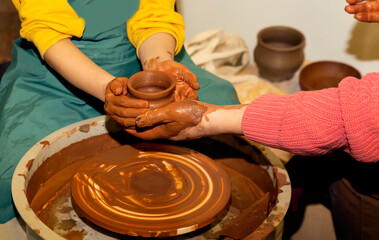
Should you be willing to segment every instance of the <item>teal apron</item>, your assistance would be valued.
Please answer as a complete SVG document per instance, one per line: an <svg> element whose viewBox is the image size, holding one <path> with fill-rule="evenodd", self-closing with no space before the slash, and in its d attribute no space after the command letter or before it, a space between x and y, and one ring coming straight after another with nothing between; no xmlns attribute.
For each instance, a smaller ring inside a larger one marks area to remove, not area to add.
<svg viewBox="0 0 379 240"><path fill-rule="evenodd" d="M11 181L14 170L18 162L30 147L49 134L67 125L86 119L105 114L103 110L103 102L75 88L63 79L42 60L33 44L21 38L15 41L12 52L13 61L4 75L0 84L0 214L0 223L4 223L14 218L16 212L12 203L11 192ZM86 20L86 27L82 38L72 40L76 46L98 65L113 75L129 77L135 73L141 71L141 67L136 55L135 49L128 39L126 32L126 21L137 11L139 0L113 0L109 1L95 0L72 0L68 1L79 15ZM201 89L197 92L201 101L219 105L239 104L237 96L233 87L230 83L217 77L198 67L193 63L184 48L174 59L188 67L198 78Z"/></svg>

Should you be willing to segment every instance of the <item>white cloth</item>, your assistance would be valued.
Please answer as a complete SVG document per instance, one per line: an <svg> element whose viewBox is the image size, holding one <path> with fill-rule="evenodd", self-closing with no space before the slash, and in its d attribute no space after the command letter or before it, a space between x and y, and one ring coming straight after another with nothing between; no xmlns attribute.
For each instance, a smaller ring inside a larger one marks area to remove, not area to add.
<svg viewBox="0 0 379 240"><path fill-rule="evenodd" d="M195 64L212 73L222 78L229 80L229 76L234 76L250 64L250 56L248 47L242 37L237 34L228 34L225 29L212 29L198 34L185 43L185 47Z"/></svg>

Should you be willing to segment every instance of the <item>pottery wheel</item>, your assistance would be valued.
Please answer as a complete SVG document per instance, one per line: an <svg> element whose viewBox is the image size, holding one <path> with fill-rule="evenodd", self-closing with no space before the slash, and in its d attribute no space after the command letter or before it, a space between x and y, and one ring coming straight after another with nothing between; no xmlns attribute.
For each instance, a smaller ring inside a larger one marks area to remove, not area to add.
<svg viewBox="0 0 379 240"><path fill-rule="evenodd" d="M147 237L165 237L178 235L190 232L207 225L212 222L224 212L230 200L231 190L229 178L220 166L207 156L187 148L170 145L149 143L126 145L109 150L89 159L85 160L74 176L71 183L71 194L74 205L79 211L83 215L92 222L108 230L127 235Z"/></svg>

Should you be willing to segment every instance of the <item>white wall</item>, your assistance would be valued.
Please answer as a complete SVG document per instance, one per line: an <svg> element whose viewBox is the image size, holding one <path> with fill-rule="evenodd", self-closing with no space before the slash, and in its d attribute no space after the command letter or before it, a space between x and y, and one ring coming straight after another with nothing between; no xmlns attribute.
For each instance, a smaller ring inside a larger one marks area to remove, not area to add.
<svg viewBox="0 0 379 240"><path fill-rule="evenodd" d="M237 33L245 39L251 54L256 44L256 34L263 28L273 25L287 25L302 31L306 38L306 46L305 50L306 58L311 61L326 60L337 60L353 65L363 74L370 72L379 72L379 23L363 23L356 20L343 10L346 4L345 0L240 0L177 0L178 11L183 15L186 26L186 39L188 40L196 34L209 29L224 28L230 33Z"/></svg>

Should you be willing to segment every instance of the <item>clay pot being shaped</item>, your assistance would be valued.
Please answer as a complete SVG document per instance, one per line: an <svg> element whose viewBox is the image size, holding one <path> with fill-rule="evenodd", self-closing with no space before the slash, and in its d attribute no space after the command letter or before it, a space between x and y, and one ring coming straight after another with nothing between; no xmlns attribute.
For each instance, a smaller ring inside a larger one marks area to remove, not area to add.
<svg viewBox="0 0 379 240"><path fill-rule="evenodd" d="M287 80L291 79L296 71L300 68L304 60L305 37L300 31L286 26L271 26L260 31L257 36L257 44L254 50L254 61L256 62L260 76L270 81L275 82Z"/></svg>
<svg viewBox="0 0 379 240"><path fill-rule="evenodd" d="M142 71L135 74L130 77L127 85L128 91L131 95L131 97L147 100L150 105L150 109L154 109L168 104L174 101L174 94L175 86L176 82L173 76L165 72L160 71L156 71L146 70L147 71Z"/></svg>

